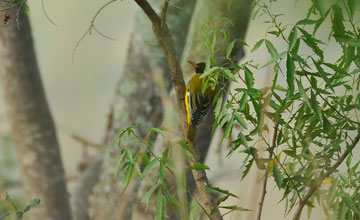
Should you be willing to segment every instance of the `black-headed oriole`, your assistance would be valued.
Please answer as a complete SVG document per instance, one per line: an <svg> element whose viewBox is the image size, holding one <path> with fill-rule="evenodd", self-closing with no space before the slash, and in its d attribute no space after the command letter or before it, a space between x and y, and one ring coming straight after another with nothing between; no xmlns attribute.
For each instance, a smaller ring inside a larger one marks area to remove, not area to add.
<svg viewBox="0 0 360 220"><path fill-rule="evenodd" d="M200 124L206 115L209 109L215 95L216 91L210 88L210 87L205 90L204 93L202 91L203 81L200 77L204 72L206 64L202 62L200 63L195 63L191 61L187 61L195 68L195 74L191 78L188 83L186 90L185 98L185 102L187 114L187 122L190 127L195 127Z"/></svg>

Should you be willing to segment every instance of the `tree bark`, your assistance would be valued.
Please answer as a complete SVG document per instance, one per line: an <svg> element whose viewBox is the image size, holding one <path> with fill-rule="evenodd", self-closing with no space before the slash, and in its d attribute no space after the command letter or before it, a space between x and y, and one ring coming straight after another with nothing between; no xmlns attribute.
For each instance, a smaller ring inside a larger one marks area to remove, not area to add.
<svg viewBox="0 0 360 220"><path fill-rule="evenodd" d="M62 165L56 133L53 121L44 92L36 59L29 21L28 17L20 9L20 14L18 22L12 22L5 28L0 28L0 44L1 48L0 53L0 76L5 98L7 115L12 128L12 135L15 143L17 155L22 175L22 181L25 193L26 203L30 204L34 198L40 198L41 202L37 207L32 208L28 215L30 219L37 220L41 219L52 220L71 220L71 212L65 180L64 170Z"/></svg>

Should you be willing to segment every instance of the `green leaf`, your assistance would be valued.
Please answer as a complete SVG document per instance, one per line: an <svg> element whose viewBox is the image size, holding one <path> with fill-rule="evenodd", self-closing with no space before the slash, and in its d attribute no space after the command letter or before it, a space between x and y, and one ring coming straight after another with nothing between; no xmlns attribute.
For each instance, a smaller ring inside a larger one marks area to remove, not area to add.
<svg viewBox="0 0 360 220"><path fill-rule="evenodd" d="M201 75L199 78L201 78L199 79L205 78L211 74L212 73L218 70L219 69L221 68L219 67L213 67L207 70L202 74Z"/></svg>
<svg viewBox="0 0 360 220"><path fill-rule="evenodd" d="M199 162L195 163L192 167L191 165L190 169L199 170L210 170L210 167L201 163L197 163Z"/></svg>
<svg viewBox="0 0 360 220"><path fill-rule="evenodd" d="M128 160L131 164L135 164L133 156L131 151L127 148L125 150L126 156Z"/></svg>
<svg viewBox="0 0 360 220"><path fill-rule="evenodd" d="M177 142L179 143L178 144L182 147L187 151L193 154L194 152L193 151L189 146L185 140L181 140Z"/></svg>
<svg viewBox="0 0 360 220"><path fill-rule="evenodd" d="M118 174L120 170L121 164L121 163L123 160L125 156L125 154L126 153L122 152L120 158L119 157L116 169L116 174Z"/></svg>
<svg viewBox="0 0 360 220"><path fill-rule="evenodd" d="M217 205L222 204L220 203L226 201L229 197L229 195L226 195L222 197L218 199L217 199L216 203Z"/></svg>
<svg viewBox="0 0 360 220"><path fill-rule="evenodd" d="M289 42L289 46L288 50L290 51L294 48L297 38L297 33L298 35L297 29L295 26L290 33L290 34L288 38Z"/></svg>
<svg viewBox="0 0 360 220"><path fill-rule="evenodd" d="M246 138L243 134L242 132L239 132L238 136L241 144L243 144L247 149L248 147L248 146Z"/></svg>
<svg viewBox="0 0 360 220"><path fill-rule="evenodd" d="M222 141L230 136L230 135L232 131L234 118L230 118L232 119L227 123L224 133L224 134L221 140L220 144L221 146Z"/></svg>
<svg viewBox="0 0 360 220"><path fill-rule="evenodd" d="M35 207L40 204L40 199L36 198L37 199L33 199L33 203L29 205L28 204L22 212L23 215L24 213L29 211L31 208Z"/></svg>
<svg viewBox="0 0 360 220"><path fill-rule="evenodd" d="M311 108L311 105L309 99L306 94L305 90L302 85L300 81L298 80L296 80L299 90L300 94L303 98L308 107Z"/></svg>
<svg viewBox="0 0 360 220"><path fill-rule="evenodd" d="M231 193L227 190L222 189L218 187L215 187L208 183L207 185L206 183L206 187L210 193L211 190L215 190L216 191L224 194L235 198L240 198L234 194Z"/></svg>
<svg viewBox="0 0 360 220"><path fill-rule="evenodd" d="M353 17L355 12L356 6L356 0L348 0L348 6L350 13L352 19Z"/></svg>
<svg viewBox="0 0 360 220"><path fill-rule="evenodd" d="M126 169L123 175L122 184L121 191L122 191L127 187L130 182L133 172L134 165L130 164L129 164Z"/></svg>
<svg viewBox="0 0 360 220"><path fill-rule="evenodd" d="M340 73L345 76L350 76L350 74L344 69L334 64L328 63L324 63L322 64L330 68L336 72L336 73Z"/></svg>
<svg viewBox="0 0 360 220"><path fill-rule="evenodd" d="M278 165L274 164L273 169L273 173L275 181L279 189L283 188L282 187L283 182L283 178L280 171L277 166Z"/></svg>
<svg viewBox="0 0 360 220"><path fill-rule="evenodd" d="M323 115L323 128L324 132L329 133L331 130L331 125L327 118Z"/></svg>
<svg viewBox="0 0 360 220"><path fill-rule="evenodd" d="M291 54L293 58L294 59L304 65L305 67L310 68L310 67L304 59L300 56L295 53L291 52Z"/></svg>
<svg viewBox="0 0 360 220"><path fill-rule="evenodd" d="M245 121L242 117L241 115L234 111L233 114L235 119L243 128L247 129L247 126Z"/></svg>
<svg viewBox="0 0 360 220"><path fill-rule="evenodd" d="M294 76L296 72L294 60L292 58L290 54L288 54L287 59L286 65L287 69L287 76L286 80L288 85L289 90L288 91L290 95L290 97L292 97L294 93Z"/></svg>
<svg viewBox="0 0 360 220"><path fill-rule="evenodd" d="M214 110L215 116L217 118L219 116L222 105L223 100L223 96L221 94L218 99Z"/></svg>
<svg viewBox="0 0 360 220"><path fill-rule="evenodd" d="M240 207L234 205L232 206L220 206L220 208L221 208L237 211L253 211L251 210L246 208Z"/></svg>
<svg viewBox="0 0 360 220"><path fill-rule="evenodd" d="M236 41L242 45L247 46L249 45L244 41L240 39L236 39Z"/></svg>
<svg viewBox="0 0 360 220"><path fill-rule="evenodd" d="M343 43L344 43L349 46L354 47L360 47L360 39L349 38L345 38L337 37L338 42Z"/></svg>
<svg viewBox="0 0 360 220"><path fill-rule="evenodd" d="M29 4L24 3L23 5L23 9L26 14L29 15L30 15L30 9L28 5Z"/></svg>
<svg viewBox="0 0 360 220"><path fill-rule="evenodd" d="M314 62L316 68L320 74L322 78L325 82L328 87L335 93L335 92L331 83L328 77L327 78L327 74L320 65L320 64L313 59L312 58L313 64Z"/></svg>
<svg viewBox="0 0 360 220"><path fill-rule="evenodd" d="M214 31L211 37L210 42L211 42L210 45L211 53L214 54L216 42L216 32Z"/></svg>
<svg viewBox="0 0 360 220"><path fill-rule="evenodd" d="M164 219L163 216L163 196L161 190L158 190L158 191L155 202L156 211L155 214L155 220L160 220Z"/></svg>
<svg viewBox="0 0 360 220"><path fill-rule="evenodd" d="M274 57L275 59L278 55L278 53L276 49L273 45L269 40L265 40L266 48L267 46L268 51L273 59L274 60L275 60Z"/></svg>
<svg viewBox="0 0 360 220"><path fill-rule="evenodd" d="M318 20L304 19L299 21L295 24L298 25L310 25L315 24L319 21Z"/></svg>
<svg viewBox="0 0 360 220"><path fill-rule="evenodd" d="M166 175L165 170L166 167L165 164L164 160L160 160L159 173L159 178L160 180L164 180Z"/></svg>
<svg viewBox="0 0 360 220"><path fill-rule="evenodd" d="M334 4L332 8L333 9L332 28L334 32L333 36L338 42L338 38L345 38L345 28L343 22L344 19L341 7L339 5L335 4Z"/></svg>
<svg viewBox="0 0 360 220"><path fill-rule="evenodd" d="M322 61L324 57L323 52L318 46L316 41L313 37L312 35L311 35L303 29L299 28L299 29L302 33L305 39L303 39L306 44L311 48L312 48L315 53L321 58Z"/></svg>
<svg viewBox="0 0 360 220"><path fill-rule="evenodd" d="M163 137L164 137L163 132L164 131L160 128L158 128L152 127L154 128L150 128L149 131L151 134L155 134L156 133L162 136Z"/></svg>
<svg viewBox="0 0 360 220"><path fill-rule="evenodd" d="M320 122L323 122L322 118L322 114L321 109L318 105L317 103L315 94L311 91L311 106L315 113L315 114Z"/></svg>
<svg viewBox="0 0 360 220"><path fill-rule="evenodd" d="M155 158L148 164L147 164L145 168L141 174L140 178L142 178L152 170L159 161L157 158Z"/></svg>
<svg viewBox="0 0 360 220"><path fill-rule="evenodd" d="M227 47L226 52L226 59L229 59L229 57L231 53L233 48L236 41L237 40L234 40L230 42Z"/></svg>
<svg viewBox="0 0 360 220"><path fill-rule="evenodd" d="M348 178L348 176L347 178L344 174L340 173L339 174L340 177L343 181L344 182L348 185L350 186L351 184Z"/></svg>
<svg viewBox="0 0 360 220"><path fill-rule="evenodd" d="M224 68L223 70L222 68L222 72L226 75L226 79L227 78L234 82L238 82L237 81L235 77L230 70Z"/></svg>
<svg viewBox="0 0 360 220"><path fill-rule="evenodd" d="M324 18L325 16L325 9L324 5L323 0L312 0L314 4L314 5L319 12L321 17Z"/></svg>
<svg viewBox="0 0 360 220"><path fill-rule="evenodd" d="M352 154L352 152L350 152L347 157L346 164L348 168L351 168Z"/></svg>
<svg viewBox="0 0 360 220"><path fill-rule="evenodd" d="M244 93L241 98L239 104L239 111L243 111L244 108L246 103L247 103L247 93Z"/></svg>
<svg viewBox="0 0 360 220"><path fill-rule="evenodd" d="M253 87L254 83L254 79L253 74L250 70L251 69L248 69L245 65L244 69L245 75L245 79L247 87L248 89L249 87L249 89Z"/></svg>
<svg viewBox="0 0 360 220"><path fill-rule="evenodd" d="M256 43L251 51L252 52L256 51L262 44L264 41L264 39L259 40L257 43Z"/></svg>
<svg viewBox="0 0 360 220"><path fill-rule="evenodd" d="M335 179L332 183L332 184L329 191L329 201L332 202L334 201L336 194L336 193L338 189L337 185L338 183L338 179Z"/></svg>

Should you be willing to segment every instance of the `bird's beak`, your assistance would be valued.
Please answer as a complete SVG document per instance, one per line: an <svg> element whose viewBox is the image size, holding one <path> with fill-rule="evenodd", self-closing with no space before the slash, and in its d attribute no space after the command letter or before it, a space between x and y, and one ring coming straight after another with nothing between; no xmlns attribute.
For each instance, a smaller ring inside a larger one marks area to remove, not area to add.
<svg viewBox="0 0 360 220"><path fill-rule="evenodd" d="M189 63L195 68L199 67L198 66L195 62L188 60L190 61L186 61Z"/></svg>

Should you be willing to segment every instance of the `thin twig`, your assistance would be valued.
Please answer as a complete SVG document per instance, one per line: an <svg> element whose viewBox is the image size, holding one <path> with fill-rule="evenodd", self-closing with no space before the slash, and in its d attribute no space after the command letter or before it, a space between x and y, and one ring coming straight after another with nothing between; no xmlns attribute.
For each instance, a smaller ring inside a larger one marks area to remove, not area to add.
<svg viewBox="0 0 360 220"><path fill-rule="evenodd" d="M57 27L58 25L50 18L45 9L44 2L44 0L41 1L42 6L42 10L43 10L45 16L50 22L51 23L55 26Z"/></svg>
<svg viewBox="0 0 360 220"><path fill-rule="evenodd" d="M325 179L331 175L339 166L346 158L348 155L355 147L359 141L359 133L354 139L350 145L347 149L340 157L337 161L328 171L328 172L323 175L321 179ZM321 185L321 181L316 185L311 187L302 200L301 199L298 207L294 215L293 220L298 220L301 214L303 208L311 197L315 192Z"/></svg>
<svg viewBox="0 0 360 220"><path fill-rule="evenodd" d="M164 26L165 22L166 24L166 19L167 9L169 4L169 0L165 0L163 8L161 14L161 26Z"/></svg>
<svg viewBox="0 0 360 220"><path fill-rule="evenodd" d="M262 193L261 199L259 203L259 210L257 220L260 220L261 218L262 212L265 196L267 191L266 190L268 175L269 165L269 163L265 172L264 180L263 184ZM277 137L279 124L277 123L276 123L274 128L274 132L272 140L272 145L270 149L269 150L269 161L273 160L272 159L273 153L273 151L276 145L276 141Z"/></svg>
<svg viewBox="0 0 360 220"><path fill-rule="evenodd" d="M98 10L95 14L90 23L90 25L87 30L86 30L82 36L77 42L74 47L72 53L72 63L74 63L74 59L75 53L78 47L82 41L83 41L87 34L91 34L91 30L94 29L97 33L106 38L112 40L116 40L102 33L95 27L94 23L97 17L104 8L105 8L112 3L116 2L118 0L110 0L101 7Z"/></svg>
<svg viewBox="0 0 360 220"><path fill-rule="evenodd" d="M90 147L97 149L103 148L102 147L102 145L94 143L90 141L86 140L86 139L76 135L71 135L71 138L75 141L80 143L85 146Z"/></svg>

